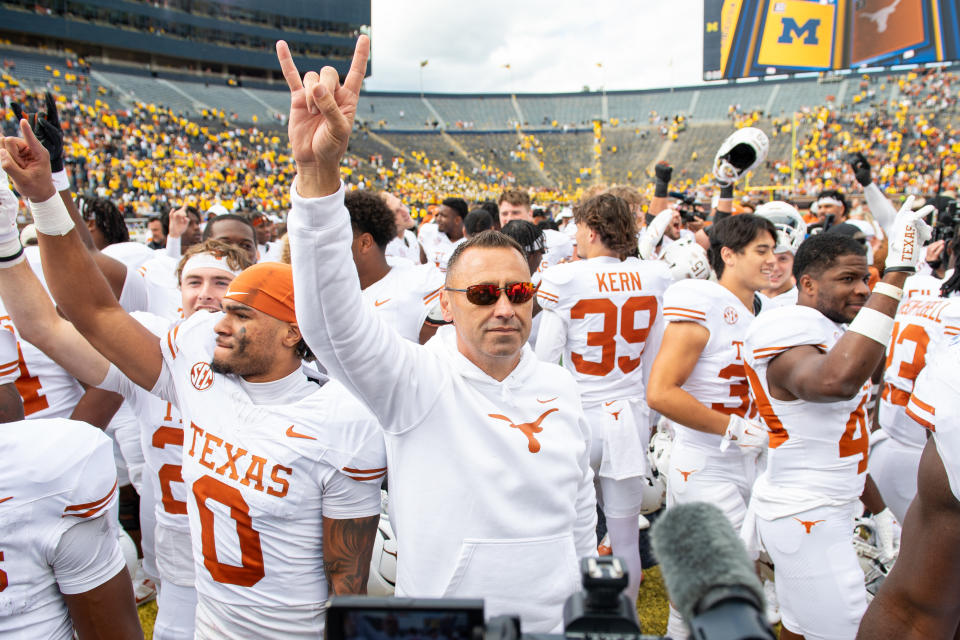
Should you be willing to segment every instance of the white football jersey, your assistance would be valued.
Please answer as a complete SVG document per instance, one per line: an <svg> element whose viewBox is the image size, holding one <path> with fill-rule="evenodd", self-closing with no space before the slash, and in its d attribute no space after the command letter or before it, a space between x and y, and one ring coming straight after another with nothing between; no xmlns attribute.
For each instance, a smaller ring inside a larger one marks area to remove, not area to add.
<svg viewBox="0 0 960 640"><path fill-rule="evenodd" d="M66 418L70 416L83 394L83 390L79 383L63 369L33 345L21 339L5 309L0 302L0 326L12 332L17 339L17 374L15 383L23 401L25 416L30 419L41 418ZM3 371L9 372L9 363L4 363L8 365Z"/></svg>
<svg viewBox="0 0 960 640"><path fill-rule="evenodd" d="M761 292L757 294L761 302L761 313L782 307L796 305L798 300L798 288L795 286L785 292L773 297L769 297Z"/></svg>
<svg viewBox="0 0 960 640"><path fill-rule="evenodd" d="M904 296L904 300L917 296L939 296L941 286L944 282L935 276L928 273L917 273L907 278L903 286Z"/></svg>
<svg viewBox="0 0 960 640"><path fill-rule="evenodd" d="M663 312L666 322L694 322L710 331L710 336L697 363L682 388L711 409L729 415L752 417L757 411L752 405L744 367L743 346L747 331L755 319L751 309L747 309L735 295L718 283L704 280L681 280L671 285L664 294ZM722 439L720 435L702 432L678 424L684 431L685 439L718 449Z"/></svg>
<svg viewBox="0 0 960 640"><path fill-rule="evenodd" d="M404 230L402 238L396 237L392 239L385 249L385 255L392 264L396 264L392 259L403 259L415 265L420 264L420 246L418 243L417 237L411 230Z"/></svg>
<svg viewBox="0 0 960 640"><path fill-rule="evenodd" d="M829 352L845 330L812 307L796 306L773 310L758 317L747 332L744 354L750 390L760 414L770 431L767 468L754 486L753 497L761 517L772 519L819 506L844 504L861 496L866 475L869 441L866 414L871 385L869 378L854 398L835 402L817 403L799 400L781 401L770 395L767 379L767 366L773 358L794 346L811 345L823 352Z"/></svg>
<svg viewBox="0 0 960 640"><path fill-rule="evenodd" d="M930 430L946 472L953 495L960 502L960 399L957 394L956 377L960 367L960 337L953 336L934 354L927 366L918 376L906 411L919 425Z"/></svg>
<svg viewBox="0 0 960 640"><path fill-rule="evenodd" d="M422 247L428 263L432 263L442 272L446 273L447 263L455 248L466 239L462 238L454 242L444 233L439 232L436 223L426 223L420 226L418 234L419 242Z"/></svg>
<svg viewBox="0 0 960 640"><path fill-rule="evenodd" d="M62 536L76 524L105 516L105 530L116 538L117 479L111 440L101 431L85 423L62 419L39 419L24 423L4 424L0 430L0 449L5 463L0 466L0 529L4 538L0 555L0 636L16 638L73 639L73 627L62 593L82 593L100 585L121 570L123 563L98 568L99 579L85 583L67 584L63 576L59 586L55 558Z"/></svg>
<svg viewBox="0 0 960 640"><path fill-rule="evenodd" d="M904 300L898 308L891 340L887 350L878 420L886 433L900 442L922 447L926 440L925 432L905 413L915 380L925 366L927 356L937 352L946 339L960 334L960 299L947 299L920 295Z"/></svg>
<svg viewBox="0 0 960 640"><path fill-rule="evenodd" d="M430 309L439 299L440 293L444 285L444 276L434 264L415 265L399 263L392 267L385 276L362 291L363 300L404 338L415 343L419 343L420 330Z"/></svg>
<svg viewBox="0 0 960 640"><path fill-rule="evenodd" d="M664 292L672 282L667 266L663 263L629 258L623 261L613 257L598 257L554 266L543 272L537 299L544 310L557 314L565 328L566 340L561 361L576 379L583 403L645 396L645 382L641 365L641 357L653 358L655 353L645 353L647 338L652 330L662 331L662 301Z"/></svg>
<svg viewBox="0 0 960 640"><path fill-rule="evenodd" d="M285 637L316 637L322 630L327 589L322 556L322 517L338 519L372 516L380 513L380 485L386 472L385 449L377 421L341 385L331 382L323 387L315 386L298 370L272 386L307 388L297 401L271 405L253 405L247 384L237 376L214 373L210 366L215 345L214 326L223 314L197 313L173 328L161 341L167 375L154 389L164 397L175 395L181 411L185 433L182 474L189 496L187 503L195 565L199 607L229 615L230 627L248 637L269 637L272 621L261 616L262 608L284 620ZM204 636L198 616L198 637Z"/></svg>
<svg viewBox="0 0 960 640"><path fill-rule="evenodd" d="M137 271L143 277L147 292L148 305L147 312L173 321L182 317L182 298L176 275L178 261L157 251L154 258L142 264Z"/></svg>

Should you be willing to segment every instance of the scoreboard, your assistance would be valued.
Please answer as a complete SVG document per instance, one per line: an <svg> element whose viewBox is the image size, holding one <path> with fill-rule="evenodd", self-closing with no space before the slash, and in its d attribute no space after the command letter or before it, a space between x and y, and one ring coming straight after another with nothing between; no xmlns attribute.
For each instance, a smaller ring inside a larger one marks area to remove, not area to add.
<svg viewBox="0 0 960 640"><path fill-rule="evenodd" d="M958 60L960 56L960 3L956 0L704 0L704 43L703 76L705 80L730 79L812 71Z"/></svg>

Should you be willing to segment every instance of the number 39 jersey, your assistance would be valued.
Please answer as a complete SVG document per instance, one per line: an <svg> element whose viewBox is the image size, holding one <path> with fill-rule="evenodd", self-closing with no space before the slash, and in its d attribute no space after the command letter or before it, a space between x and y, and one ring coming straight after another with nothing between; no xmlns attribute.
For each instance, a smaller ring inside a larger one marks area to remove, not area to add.
<svg viewBox="0 0 960 640"><path fill-rule="evenodd" d="M212 372L210 365L215 345L214 326L223 314L197 313L172 329L161 341L166 369L156 390L169 399L173 386L185 431L182 476L188 490L187 507L195 562L198 597L198 638L207 635L201 623L201 610L216 611L217 623L229 624L233 635L267 638L279 619L287 637L315 636L322 631L322 605L328 596L321 550L322 517L337 519L375 516L380 510L379 487L387 469L382 435L375 419L341 386L333 382L318 388L299 371L268 385L295 390L296 400L275 404L253 404L248 384L237 376Z"/></svg>
<svg viewBox="0 0 960 640"><path fill-rule="evenodd" d="M844 504L859 497L864 487L869 441L866 423L866 407L871 385L868 379L854 398L837 402L817 403L800 400L784 401L776 399L770 392L767 377L768 365L775 357L795 346L810 345L823 352L829 351L843 334L843 328L812 307L796 306L776 309L760 314L748 331L744 349L746 369L751 391L761 416L770 431L767 468L754 486L753 495L758 515L769 520L820 506Z"/></svg>
<svg viewBox="0 0 960 640"><path fill-rule="evenodd" d="M575 376L583 403L644 396L645 382L641 362L650 333L661 329L661 304L663 293L672 281L665 263L629 258L623 261L613 257L598 257L590 259L556 265L544 271L538 293L538 300L542 308L556 313L566 330L562 357L563 365ZM540 333L538 340L550 340L549 336Z"/></svg>
<svg viewBox="0 0 960 640"><path fill-rule="evenodd" d="M891 340L887 351L879 411L879 423L891 437L904 444L923 447L926 441L926 435L907 414L906 409L916 378L924 368L928 354L936 353L946 337L960 335L960 299L946 299L938 297L918 296L903 301L898 308Z"/></svg>
<svg viewBox="0 0 960 640"><path fill-rule="evenodd" d="M729 415L750 417L756 412L752 405L744 370L743 347L747 331L755 320L752 310L746 308L734 294L718 283L702 280L682 280L671 285L664 294L664 317L667 322L693 322L707 329L710 335L697 363L682 388L711 409ZM690 429L682 425L684 438L714 448L721 446L721 436Z"/></svg>

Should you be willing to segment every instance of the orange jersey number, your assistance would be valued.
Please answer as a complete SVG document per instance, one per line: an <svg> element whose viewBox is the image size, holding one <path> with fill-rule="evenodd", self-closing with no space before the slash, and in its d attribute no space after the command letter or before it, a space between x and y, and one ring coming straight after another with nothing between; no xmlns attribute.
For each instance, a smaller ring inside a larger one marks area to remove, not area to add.
<svg viewBox="0 0 960 640"><path fill-rule="evenodd" d="M925 356L929 342L929 336L922 326L907 323L903 328L898 321L895 324L885 365L885 370L890 370L899 358L899 365L896 370L896 375L904 380L914 382L925 365ZM909 398L909 393L894 393L889 383L884 387L884 395L893 405L906 406ZM911 360L907 361L903 356L905 347L904 343L913 343L913 354Z"/></svg>
<svg viewBox="0 0 960 640"><path fill-rule="evenodd" d="M640 365L640 357L631 358L625 355L617 357L615 340L619 326L619 334L628 344L643 344L649 335L650 328L656 316L658 305L656 298L652 296L630 297L619 310L611 299L603 298L581 300L571 308L570 315L572 320L583 319L588 315L595 314L603 316L603 327L601 331L587 333L587 346L602 348L600 362L585 359L581 353L571 353L571 359L577 372L587 375L603 376L609 373L617 366L625 373L630 373ZM642 311L648 312L648 320L645 327L639 328L635 326L636 314Z"/></svg>
<svg viewBox="0 0 960 640"><path fill-rule="evenodd" d="M166 513L183 515L187 513L187 503L174 498L171 485L175 482L183 484L182 470L181 465L167 463L161 466L158 472L161 490L161 500ZM170 426L161 426L152 435L152 446L159 449L164 448L168 445L182 446L184 441L184 433L182 428ZM172 412L172 405L168 401L164 422L169 423L173 421Z"/></svg>
<svg viewBox="0 0 960 640"><path fill-rule="evenodd" d="M19 376L14 383L22 399L24 407L24 415L28 416L48 408L50 404L45 396L40 394L42 387L38 377L30 375L18 340L17 347L19 362ZM17 336L9 316L3 316L0 320L0 326Z"/></svg>
<svg viewBox="0 0 960 640"><path fill-rule="evenodd" d="M201 526L202 553L204 558L204 565L215 582L251 587L261 580L265 575L259 534L253 527L248 505L238 490L225 484L210 476L203 476L194 483L193 490L198 507ZM219 562L217 555L214 525L214 513L205 505L208 500L216 501L229 508L231 517L235 522L241 554L241 566L230 565Z"/></svg>
<svg viewBox="0 0 960 640"><path fill-rule="evenodd" d="M745 365L734 363L725 367L718 372L718 377L723 379L730 380L730 396L734 399L739 399L740 404L733 407L728 406L724 403L711 403L711 409L727 415L736 415L742 417L747 417L750 410L750 387L746 378Z"/></svg>
<svg viewBox="0 0 960 640"><path fill-rule="evenodd" d="M845 430L839 441L839 458L861 455L858 465L858 474L867 471L869 440L866 424L866 416L865 405L870 395L865 393L863 398L857 407L851 414L845 426Z"/></svg>
<svg viewBox="0 0 960 640"><path fill-rule="evenodd" d="M0 592L4 591L8 585L8 578L6 572L0 568ZM4 553L0 550L0 562L4 561Z"/></svg>

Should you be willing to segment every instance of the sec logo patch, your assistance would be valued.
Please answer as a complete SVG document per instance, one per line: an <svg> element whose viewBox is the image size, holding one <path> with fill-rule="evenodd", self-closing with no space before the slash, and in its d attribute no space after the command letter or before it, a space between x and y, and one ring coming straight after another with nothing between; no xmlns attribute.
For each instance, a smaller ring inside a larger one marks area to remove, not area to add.
<svg viewBox="0 0 960 640"><path fill-rule="evenodd" d="M737 311L732 307L728 306L724 311L723 317L727 324L733 325L737 322L739 317Z"/></svg>
<svg viewBox="0 0 960 640"><path fill-rule="evenodd" d="M208 388L212 385L214 375L208 362L198 362L192 366L190 374L191 383L197 390L202 391Z"/></svg>

